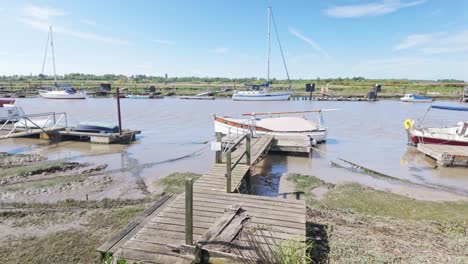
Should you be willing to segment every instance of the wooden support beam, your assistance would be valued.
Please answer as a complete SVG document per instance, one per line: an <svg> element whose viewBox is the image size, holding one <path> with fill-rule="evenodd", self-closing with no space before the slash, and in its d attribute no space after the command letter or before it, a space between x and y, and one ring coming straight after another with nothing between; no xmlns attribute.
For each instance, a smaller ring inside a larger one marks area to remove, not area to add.
<svg viewBox="0 0 468 264"><path fill-rule="evenodd" d="M246 138L246 164L250 166L251 164L251 138L249 134Z"/></svg>
<svg viewBox="0 0 468 264"><path fill-rule="evenodd" d="M185 211L186 215L185 220L186 220L185 227L185 242L188 246L193 244L193 179L190 179L186 181L185 188Z"/></svg>
<svg viewBox="0 0 468 264"><path fill-rule="evenodd" d="M223 151L220 150L216 151L215 156L215 163L217 164L222 163L222 152ZM216 142L220 142L221 144L222 140L222 133L220 132L216 132Z"/></svg>
<svg viewBox="0 0 468 264"><path fill-rule="evenodd" d="M231 161L232 163L231 156L231 150L228 150L226 153L226 165L227 169L226 178L226 192L229 193L231 192L231 180L232 166Z"/></svg>

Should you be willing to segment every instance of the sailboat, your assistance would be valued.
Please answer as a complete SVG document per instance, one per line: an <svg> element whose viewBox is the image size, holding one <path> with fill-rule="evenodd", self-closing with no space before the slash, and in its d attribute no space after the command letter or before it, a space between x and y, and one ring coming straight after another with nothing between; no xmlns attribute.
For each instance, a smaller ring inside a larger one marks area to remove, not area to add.
<svg viewBox="0 0 468 264"><path fill-rule="evenodd" d="M289 83L289 87L287 92L270 92L270 25L272 14L271 7L268 7L268 48L267 79L265 83L260 85L249 85L253 88L249 91L235 91L231 99L238 101L282 101L289 100L292 94L291 89L291 82L289 76L282 49L277 32L276 23L273 17L273 25L275 26L275 30L279 46L287 76Z"/></svg>
<svg viewBox="0 0 468 264"><path fill-rule="evenodd" d="M57 84L56 70L55 65L55 56L54 52L53 39L52 28L51 26L47 41L45 54L42 69L42 75L44 72L44 68L47 55L48 46L50 39L50 44L52 51L53 62L54 76L54 89L39 90L39 94L42 98L49 99L86 99L86 91L77 91L69 85L61 85Z"/></svg>

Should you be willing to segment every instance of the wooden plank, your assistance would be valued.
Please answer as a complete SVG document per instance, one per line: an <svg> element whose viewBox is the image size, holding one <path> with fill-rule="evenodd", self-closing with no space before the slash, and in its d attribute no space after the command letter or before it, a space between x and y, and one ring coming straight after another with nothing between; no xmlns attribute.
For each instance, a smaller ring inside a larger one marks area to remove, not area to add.
<svg viewBox="0 0 468 264"><path fill-rule="evenodd" d="M254 208L272 210L277 210L285 212L296 213L300 213L301 215L305 211L305 207L302 208L298 207L290 207L286 205L282 204L276 204L269 202L259 202L246 199L238 199L226 197L203 196L203 194L196 194L193 198L194 204L199 206L212 204L226 207L226 205L237 204L241 204L249 207L250 208ZM181 204L179 201L174 204Z"/></svg>
<svg viewBox="0 0 468 264"><path fill-rule="evenodd" d="M118 233L98 248L97 251L103 253L110 252L112 255L113 251L112 248L118 243L133 230L146 218L153 213L168 201L172 196L171 194L167 194L162 196L158 201L148 208L140 215L138 216L132 221L123 229Z"/></svg>
<svg viewBox="0 0 468 264"><path fill-rule="evenodd" d="M304 229L305 223L294 221L278 221L278 219L272 219L256 217L253 218L255 223L260 223L266 225L273 225L281 227L286 227L298 229ZM157 222L170 223L170 221L176 221L181 220L181 221L185 220L184 216L179 214L174 214L160 216L164 218L155 220L154 219L150 221ZM216 217L194 216L194 222L205 223L210 223L208 224L215 223ZM218 213L217 217L221 217Z"/></svg>
<svg viewBox="0 0 468 264"><path fill-rule="evenodd" d="M190 264L192 260L185 259L178 256L170 255L165 255L131 248L125 248L125 250L121 250L120 252L116 252L115 254L124 258L131 263L137 262L148 263L163 263L186 264Z"/></svg>

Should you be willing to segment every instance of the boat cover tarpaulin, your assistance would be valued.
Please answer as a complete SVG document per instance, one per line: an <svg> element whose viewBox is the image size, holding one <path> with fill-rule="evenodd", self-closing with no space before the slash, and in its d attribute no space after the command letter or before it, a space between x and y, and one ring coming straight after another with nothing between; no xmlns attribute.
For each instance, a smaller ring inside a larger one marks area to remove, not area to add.
<svg viewBox="0 0 468 264"><path fill-rule="evenodd" d="M466 107L447 106L433 105L432 104L431 108L445 110L462 111L467 111L468 113L468 108Z"/></svg>
<svg viewBox="0 0 468 264"><path fill-rule="evenodd" d="M413 95L413 98L416 99L421 99L419 100L424 99L432 99L429 97L418 95Z"/></svg>

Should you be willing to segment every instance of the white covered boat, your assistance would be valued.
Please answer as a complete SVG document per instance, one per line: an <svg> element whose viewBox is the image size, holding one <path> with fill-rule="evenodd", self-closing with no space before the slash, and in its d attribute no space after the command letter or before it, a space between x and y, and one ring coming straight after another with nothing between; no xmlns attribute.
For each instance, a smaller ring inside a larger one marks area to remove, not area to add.
<svg viewBox="0 0 468 264"><path fill-rule="evenodd" d="M405 94L400 100L403 102L431 102L434 100L430 97L422 96L414 94Z"/></svg>
<svg viewBox="0 0 468 264"><path fill-rule="evenodd" d="M408 139L412 144L416 145L421 143L424 144L440 144L447 145L468 146L468 121L460 121L456 126L450 127L420 127L422 126L414 127L414 121L407 119L404 124L408 134ZM460 111L464 111L468 112L468 108L462 107L440 106L432 105L431 108L445 110Z"/></svg>
<svg viewBox="0 0 468 264"><path fill-rule="evenodd" d="M289 73L286 64L281 45L279 41L279 37L277 34L278 43L280 50L287 77L289 82L289 86L288 91L282 92L270 92L270 22L272 15L271 6L268 9L268 52L267 75L267 79L265 83L260 85L247 85L252 87L250 91L239 91L235 90L232 99L236 101L284 101L289 100L292 94L291 89L291 82L289 78ZM274 23L275 28L275 32L277 32L276 28L276 24Z"/></svg>
<svg viewBox="0 0 468 264"><path fill-rule="evenodd" d="M15 101L15 100L4 99L0 99L0 123L3 123L9 121L14 121L18 120L18 118L24 115L24 112L22 108L14 105Z"/></svg>
<svg viewBox="0 0 468 264"><path fill-rule="evenodd" d="M327 137L328 128L325 126L322 114L322 110L310 110L308 111L286 112L258 113L244 114L245 118L222 117L215 116L214 124L215 126L215 132L220 132L225 135L234 134L252 133L257 134L269 134L275 136L289 136L294 137L299 136L307 136L310 140L318 143L326 141ZM316 122L303 117L287 116L281 116L284 115L290 115L311 112L318 113L319 116ZM269 116L267 117L258 117L260 116Z"/></svg>

